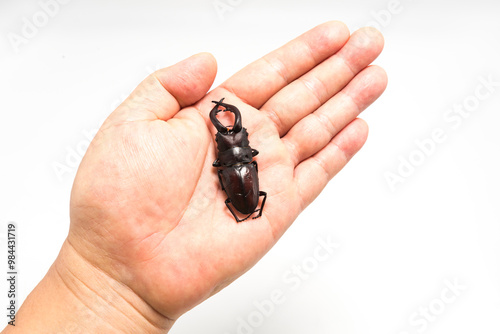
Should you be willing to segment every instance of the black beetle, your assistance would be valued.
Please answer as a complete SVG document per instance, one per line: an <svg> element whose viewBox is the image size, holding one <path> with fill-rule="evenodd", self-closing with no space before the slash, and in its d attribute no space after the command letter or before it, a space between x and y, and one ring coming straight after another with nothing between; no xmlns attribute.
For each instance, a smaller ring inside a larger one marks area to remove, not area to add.
<svg viewBox="0 0 500 334"><path fill-rule="evenodd" d="M252 160L259 152L249 146L248 133L246 128L242 127L241 114L239 110L233 105L223 103L224 97L219 101L211 101L216 104L210 113L210 120L218 131L215 137L218 151L217 159L213 162L213 166L218 168L218 176L221 187L229 197L224 202L238 223L247 219L258 211L258 215L252 218L254 219L261 217L267 196L267 193L259 190L258 169L257 161ZM235 118L233 127L226 127L222 125L216 116L221 111L228 111L233 113ZM239 219L229 203L239 212L247 215L244 219ZM260 196L264 196L260 209L256 209L258 205ZM220 110L219 107L225 108Z"/></svg>

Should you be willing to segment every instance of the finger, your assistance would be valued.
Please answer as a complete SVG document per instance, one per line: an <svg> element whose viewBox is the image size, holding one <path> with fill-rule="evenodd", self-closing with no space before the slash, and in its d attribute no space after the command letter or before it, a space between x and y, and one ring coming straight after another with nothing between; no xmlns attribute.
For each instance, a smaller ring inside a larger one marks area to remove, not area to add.
<svg viewBox="0 0 500 334"><path fill-rule="evenodd" d="M210 88L215 78L217 67L215 58L210 53L201 53L192 56L172 66L157 71L147 77L131 94L113 113L109 118L113 121L129 121L150 119L152 120L156 119L167 120L174 116L179 110L196 102L204 96Z"/></svg>
<svg viewBox="0 0 500 334"><path fill-rule="evenodd" d="M332 140L327 146L313 156L299 164L295 170L295 181L299 190L302 211L306 207L315 199L328 183L347 163L359 150L365 143L368 133L368 126L362 119L355 119L338 134Z"/></svg>
<svg viewBox="0 0 500 334"><path fill-rule="evenodd" d="M295 165L316 153L328 144L337 133L350 123L364 110L378 98L384 91L387 85L387 76L384 70L377 66L370 66L359 73L345 88L317 110L305 117L292 127L292 128L283 138L283 142L287 148Z"/></svg>
<svg viewBox="0 0 500 334"><path fill-rule="evenodd" d="M349 37L348 27L340 22L334 21L322 24L305 33L276 50L247 66L223 83L221 87L233 93L246 103L256 108L260 108L268 99L285 86L339 50L345 44Z"/></svg>
<svg viewBox="0 0 500 334"><path fill-rule="evenodd" d="M318 108L348 84L353 77L377 58L383 49L384 41L383 36L375 28L364 28L355 32L341 50L318 66L281 90L260 109L268 114L275 124L281 137L287 133L294 124Z"/></svg>

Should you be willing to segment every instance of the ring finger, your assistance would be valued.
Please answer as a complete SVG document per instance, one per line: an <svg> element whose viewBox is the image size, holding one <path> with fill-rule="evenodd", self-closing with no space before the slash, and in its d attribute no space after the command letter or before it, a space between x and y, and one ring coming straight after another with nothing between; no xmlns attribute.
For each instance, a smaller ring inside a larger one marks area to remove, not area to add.
<svg viewBox="0 0 500 334"><path fill-rule="evenodd" d="M301 120L294 126L290 130L282 139L285 145L290 153L295 166L304 160L313 155L327 145L337 133L339 133L345 126L353 121L357 116L380 96L386 88L387 82L387 77L385 71L381 68L377 66L370 66L361 72L340 92L314 112L308 115Z"/></svg>
<svg viewBox="0 0 500 334"><path fill-rule="evenodd" d="M374 28L362 28L354 33L342 49L319 65L282 89L260 108L272 119L278 130L280 137L284 136L294 125L307 115L317 109L343 88L363 69L376 59L382 50L384 44L382 35Z"/></svg>

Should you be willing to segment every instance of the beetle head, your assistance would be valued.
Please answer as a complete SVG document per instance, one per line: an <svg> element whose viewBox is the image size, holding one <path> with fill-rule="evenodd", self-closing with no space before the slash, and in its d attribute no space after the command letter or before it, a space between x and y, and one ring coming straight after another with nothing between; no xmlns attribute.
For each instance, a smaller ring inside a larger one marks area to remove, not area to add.
<svg viewBox="0 0 500 334"><path fill-rule="evenodd" d="M239 132L235 132L231 131L224 133L218 132L215 137L217 144L217 148L219 152L222 152L235 147L249 147L248 133L246 128L242 128Z"/></svg>

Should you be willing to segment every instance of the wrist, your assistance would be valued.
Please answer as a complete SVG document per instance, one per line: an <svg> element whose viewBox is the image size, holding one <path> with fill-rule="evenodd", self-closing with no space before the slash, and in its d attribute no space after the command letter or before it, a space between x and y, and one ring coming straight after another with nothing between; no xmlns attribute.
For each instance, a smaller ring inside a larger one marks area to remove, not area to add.
<svg viewBox="0 0 500 334"><path fill-rule="evenodd" d="M160 314L132 290L89 262L73 248L66 239L56 260L43 279L28 297L16 316L16 327L8 326L3 333L17 332L60 333L167 333L174 322Z"/></svg>

